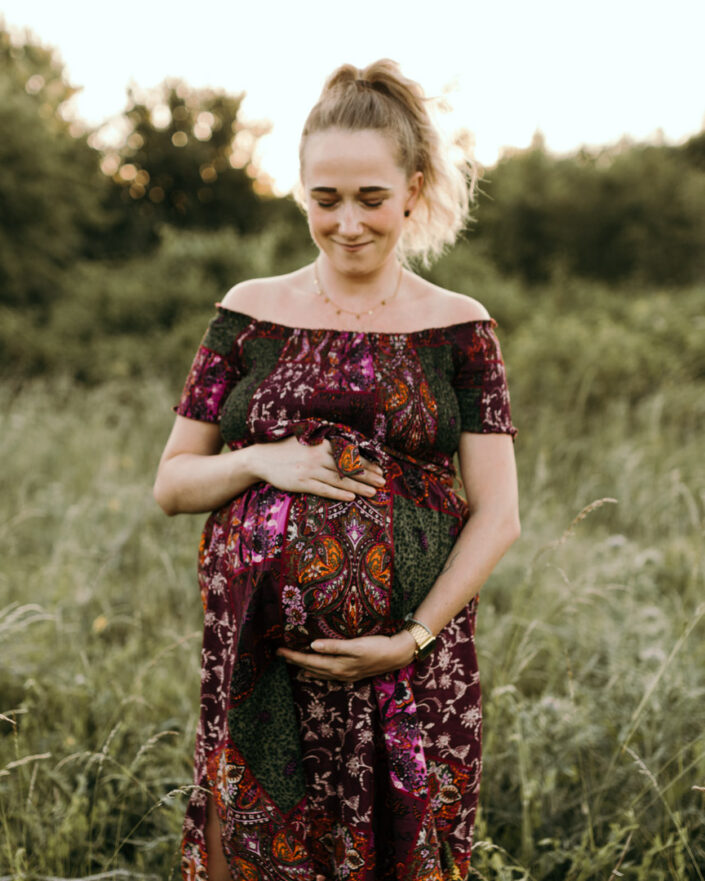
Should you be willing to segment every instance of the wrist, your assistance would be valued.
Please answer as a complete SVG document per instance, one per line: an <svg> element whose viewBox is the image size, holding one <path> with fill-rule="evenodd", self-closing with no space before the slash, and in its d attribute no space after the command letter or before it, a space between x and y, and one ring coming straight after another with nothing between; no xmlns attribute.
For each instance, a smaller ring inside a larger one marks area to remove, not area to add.
<svg viewBox="0 0 705 881"><path fill-rule="evenodd" d="M416 642L410 632L404 629L389 637L394 645L395 657L399 667L408 666L414 659L416 654L417 646Z"/></svg>
<svg viewBox="0 0 705 881"><path fill-rule="evenodd" d="M260 470L261 459L258 455L260 445L253 444L234 451L233 472L245 477L249 485L265 480Z"/></svg>

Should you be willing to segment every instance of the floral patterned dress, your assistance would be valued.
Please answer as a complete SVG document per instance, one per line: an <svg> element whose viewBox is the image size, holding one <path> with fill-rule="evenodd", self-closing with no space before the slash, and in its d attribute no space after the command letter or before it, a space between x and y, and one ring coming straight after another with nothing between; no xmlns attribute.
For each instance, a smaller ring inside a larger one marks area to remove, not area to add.
<svg viewBox="0 0 705 881"><path fill-rule="evenodd" d="M316 874L343 881L460 879L468 872L480 774L481 696L473 641L476 598L443 629L429 658L394 672L351 683L311 681L274 654L280 644L304 651L314 638L396 633L433 585L469 513L454 489L454 457L462 431L514 434L503 362L492 318L402 334L297 328L262 320L218 306L193 363L176 413L217 424L229 449L296 436L304 445L330 440L340 474L355 474L361 455L382 465L387 483L373 497L342 501L284 491L260 481L208 517L200 545L199 580L205 616L200 714L195 753L195 783L183 826L182 875L185 881L208 878L205 837L207 794L212 792L221 825L223 850L234 880L312 881Z"/></svg>

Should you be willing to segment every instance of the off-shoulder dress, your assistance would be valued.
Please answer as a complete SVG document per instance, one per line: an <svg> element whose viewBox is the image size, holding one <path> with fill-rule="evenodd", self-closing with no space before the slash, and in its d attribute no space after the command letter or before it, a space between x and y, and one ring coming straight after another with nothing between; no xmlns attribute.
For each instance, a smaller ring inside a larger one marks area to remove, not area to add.
<svg viewBox="0 0 705 881"><path fill-rule="evenodd" d="M183 826L182 875L185 881L208 878L205 836L207 792L213 795L221 827L223 848L234 880L311 881L316 874L343 881L460 879L468 873L481 767L481 699L474 644L476 598L442 630L431 655L400 670L352 683L312 681L274 654L280 644L304 650L314 638L395 633L431 589L469 512L458 492L453 459L462 432L514 434L503 362L493 318L404 333L362 332L292 327L259 319L218 306L195 357L176 413L218 425L229 449L296 436L302 444L331 441L340 473L352 473L359 455L382 465L387 483L374 497L342 502L257 483L209 516L199 546L199 582L204 611L200 716L196 740L194 782Z"/></svg>

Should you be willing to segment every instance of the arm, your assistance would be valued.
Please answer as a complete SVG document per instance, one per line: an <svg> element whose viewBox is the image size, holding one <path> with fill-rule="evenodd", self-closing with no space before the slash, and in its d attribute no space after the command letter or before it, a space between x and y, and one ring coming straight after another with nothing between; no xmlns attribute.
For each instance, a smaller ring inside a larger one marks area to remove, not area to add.
<svg viewBox="0 0 705 881"><path fill-rule="evenodd" d="M415 611L414 617L438 634L479 590L499 560L520 533L516 469L512 440L509 435L471 433L463 432L459 448L460 470L470 509L470 516L455 543L444 568L426 597ZM412 636L405 630L391 637L373 636L349 640L315 640L312 655L280 648L279 655L305 668L312 678L351 681L401 668L412 661L416 645Z"/></svg>
<svg viewBox="0 0 705 881"><path fill-rule="evenodd" d="M460 469L470 510L470 516L449 555L443 570L429 593L417 609L414 617L430 628L435 635L476 595L503 555L520 534L517 480L512 438L508 435L463 433L459 447Z"/></svg>
<svg viewBox="0 0 705 881"><path fill-rule="evenodd" d="M252 447L219 454L223 444L218 424L198 421L177 415L176 419L160 460L153 490L154 496L161 508L170 516L180 513L194 513L214 510L245 490L257 480L251 464Z"/></svg>
<svg viewBox="0 0 705 881"><path fill-rule="evenodd" d="M307 492L334 499L352 500L357 493L372 496L376 487L384 484L382 469L376 464L363 460L365 471L353 478L339 476L329 442L308 446L302 444L294 437L271 443L257 444L220 454L222 439L218 425L177 416L159 464L153 492L158 503L167 514L208 512L217 509L259 481L265 481L285 491Z"/></svg>

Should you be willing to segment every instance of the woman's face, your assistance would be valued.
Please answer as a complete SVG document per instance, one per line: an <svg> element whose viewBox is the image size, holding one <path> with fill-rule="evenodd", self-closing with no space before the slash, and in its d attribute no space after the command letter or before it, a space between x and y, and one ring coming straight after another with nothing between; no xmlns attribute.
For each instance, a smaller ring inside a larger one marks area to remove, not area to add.
<svg viewBox="0 0 705 881"><path fill-rule="evenodd" d="M404 170L398 166L391 141L377 130L350 131L335 128L309 135L304 146L302 169L302 179L308 211L309 228L314 241L337 270L345 274L363 276L381 268L388 260L394 260L395 247L403 228L405 210L412 210L420 194L423 178L420 171L408 178Z"/></svg>

